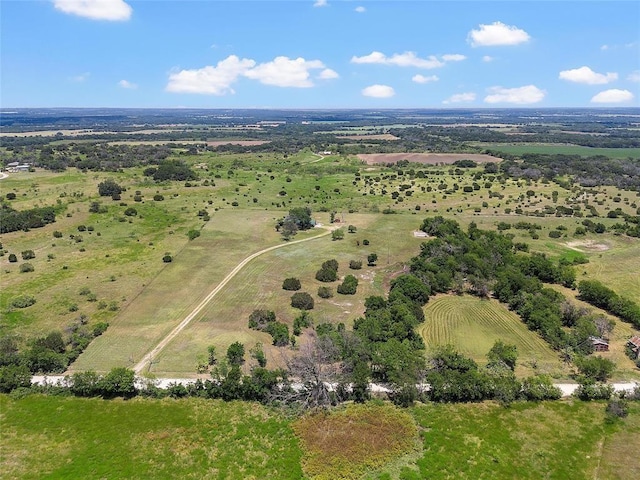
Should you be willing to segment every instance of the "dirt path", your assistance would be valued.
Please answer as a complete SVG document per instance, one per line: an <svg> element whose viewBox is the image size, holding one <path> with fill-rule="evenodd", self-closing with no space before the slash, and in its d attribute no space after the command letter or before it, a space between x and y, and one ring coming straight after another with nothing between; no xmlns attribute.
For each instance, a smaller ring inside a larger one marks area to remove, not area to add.
<svg viewBox="0 0 640 480"><path fill-rule="evenodd" d="M308 238L289 242L270 247L257 252L247 257L238 264L180 323L133 367L136 374L140 374L144 369L146 365L150 363L167 344L177 336L203 309L213 298L219 291L223 289L230 280L249 262L262 254L290 245L317 239L330 233L332 229L326 229L322 234Z"/></svg>

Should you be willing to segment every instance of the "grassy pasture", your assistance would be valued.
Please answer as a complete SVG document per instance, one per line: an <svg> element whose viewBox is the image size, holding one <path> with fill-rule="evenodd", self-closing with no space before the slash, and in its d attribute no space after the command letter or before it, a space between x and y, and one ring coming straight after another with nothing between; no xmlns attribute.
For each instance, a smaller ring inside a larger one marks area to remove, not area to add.
<svg viewBox="0 0 640 480"><path fill-rule="evenodd" d="M299 311L290 306L291 292L282 290L282 282L287 276L301 279L302 290L311 294L315 301L315 308L310 312L315 324L344 322L348 327L364 310L364 301L369 295L384 295L383 283L386 276L402 269L402 263L417 253L422 239L415 238L412 232L419 226L417 217L402 215L346 214L344 224L352 224L358 228L355 234L345 233L344 240L334 241L328 236L272 251L253 260L240 271L212 302L208 304L196 319L158 355L158 363L153 365L153 374L193 375L196 357L205 358L207 345L215 345L222 355L230 343L240 340L247 343L247 348L258 342L263 342L270 367L282 363L282 349L271 345L271 338L268 334L248 329L248 317L253 310L260 308L274 310L278 320L289 325L290 330ZM315 274L325 260L335 258L339 264L339 277L352 273L360 280L356 295L342 295L335 293L339 281L328 284L316 281ZM330 286L334 292L334 298L322 299L317 296L318 286ZM378 253L377 267L368 267L366 258L369 253ZM362 260L362 270L349 270L349 260ZM318 219L323 223L329 219L319 214ZM369 247L362 244L364 239L371 241Z"/></svg>
<svg viewBox="0 0 640 480"><path fill-rule="evenodd" d="M516 345L518 353L517 373L521 375L531 374L532 369L538 372L560 374L564 369L558 356L540 336L528 330L517 315L495 300L483 300L470 296L443 295L431 300L425 308L425 322L417 328L429 349L441 345L451 344L458 350L481 364L486 364L486 355L497 339L506 343Z"/></svg>
<svg viewBox="0 0 640 480"><path fill-rule="evenodd" d="M38 478L129 479L164 478L207 479L299 479L302 475L300 464L301 452L288 420L258 404L239 402L227 403L194 399L181 401L133 399L129 401L32 396L16 401L0 396L3 432L0 438L0 462L3 478L33 479Z"/></svg>
<svg viewBox="0 0 640 480"><path fill-rule="evenodd" d="M629 416L611 425L604 422L605 403L569 401L512 404L508 409L492 402L465 404L424 404L403 411L375 403L292 419L254 403L210 401L201 399L161 400L138 398L129 401L31 395L17 400L0 394L0 408L3 430L0 439L0 466L3 478L100 478L123 479L162 478L233 479L292 478L440 479L592 479L631 480L640 466L640 404L631 403Z"/></svg>
<svg viewBox="0 0 640 480"><path fill-rule="evenodd" d="M592 156L602 155L611 158L640 158L640 148L607 148L589 147L577 145L545 144L503 144L475 143L473 144L484 148L516 155L525 153L546 154L564 154L569 155Z"/></svg>

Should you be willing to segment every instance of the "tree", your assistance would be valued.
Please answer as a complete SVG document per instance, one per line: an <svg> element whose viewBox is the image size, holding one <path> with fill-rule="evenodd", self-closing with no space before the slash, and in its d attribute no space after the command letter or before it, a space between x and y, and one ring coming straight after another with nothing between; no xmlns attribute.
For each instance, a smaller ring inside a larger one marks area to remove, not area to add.
<svg viewBox="0 0 640 480"><path fill-rule="evenodd" d="M0 393L8 393L19 387L31 387L31 373L26 365L6 365L4 366L0 366Z"/></svg>
<svg viewBox="0 0 640 480"><path fill-rule="evenodd" d="M587 378L589 380L594 381L605 382L612 374L615 369L615 363L608 359L598 356L592 357L579 357L575 362L580 374Z"/></svg>
<svg viewBox="0 0 640 480"><path fill-rule="evenodd" d="M208 365L212 366L216 363L217 359L216 358L216 347L213 345L209 345L207 348L207 359Z"/></svg>
<svg viewBox="0 0 640 480"><path fill-rule="evenodd" d="M17 257L14 253L10 253L8 257L8 261L11 263L16 263L18 261Z"/></svg>
<svg viewBox="0 0 640 480"><path fill-rule="evenodd" d="M378 259L378 255L374 253L372 253L367 256L368 267L369 266L375 266Z"/></svg>
<svg viewBox="0 0 640 480"><path fill-rule="evenodd" d="M402 274L395 278L391 283L391 291L399 291L406 297L416 302L421 305L425 305L428 301L431 294L431 290L428 285L423 282L416 276L412 274Z"/></svg>
<svg viewBox="0 0 640 480"><path fill-rule="evenodd" d="M354 270L358 270L362 268L362 261L356 260L351 260L349 263L349 268Z"/></svg>
<svg viewBox="0 0 640 480"><path fill-rule="evenodd" d="M104 398L113 398L118 397L131 398L137 394L137 390L135 386L135 371L123 367L117 367L112 369L109 373L100 380L99 385L99 390Z"/></svg>
<svg viewBox="0 0 640 480"><path fill-rule="evenodd" d="M322 286L318 288L318 296L321 298L329 298L333 297L333 292L331 288L331 287Z"/></svg>
<svg viewBox="0 0 640 480"><path fill-rule="evenodd" d="M297 207L291 209L288 216L285 218L285 222L287 218L294 222L299 230L307 230L315 226L311 217L311 209L307 207Z"/></svg>
<svg viewBox="0 0 640 480"><path fill-rule="evenodd" d="M332 239L333 241L340 240L344 239L345 233L344 235L344 230L341 228L332 231Z"/></svg>
<svg viewBox="0 0 640 480"><path fill-rule="evenodd" d="M291 306L303 310L310 310L314 308L314 301L310 294L303 292L296 292L291 298Z"/></svg>
<svg viewBox="0 0 640 480"><path fill-rule="evenodd" d="M337 292L341 294L347 295L351 295L355 294L358 286L358 281L356 277L352 275L346 275L342 283L337 288Z"/></svg>
<svg viewBox="0 0 640 480"><path fill-rule="evenodd" d="M121 194L123 190L121 186L117 184L114 180L108 179L98 184L98 191L100 196L112 196Z"/></svg>
<svg viewBox="0 0 640 480"><path fill-rule="evenodd" d="M301 289L301 283L299 279L291 277L292 278L286 278L283 282L283 286L281 287L285 290L292 291L296 291Z"/></svg>
<svg viewBox="0 0 640 480"><path fill-rule="evenodd" d="M32 250L26 250L21 252L21 257L22 255L23 260L27 260L32 259L36 257L35 252Z"/></svg>
<svg viewBox="0 0 640 480"><path fill-rule="evenodd" d="M199 232L201 231L194 229L192 229L188 231L187 235L189 239L190 240L194 240L194 239L199 237L201 233Z"/></svg>
<svg viewBox="0 0 640 480"><path fill-rule="evenodd" d="M266 331L269 324L276 321L276 317L275 312L263 309L257 309L250 313L248 327L254 329L261 331Z"/></svg>
<svg viewBox="0 0 640 480"><path fill-rule="evenodd" d="M296 223L293 219L287 217L284 219L280 228L280 231L284 240L287 241L297 234L299 228Z"/></svg>
<svg viewBox="0 0 640 480"><path fill-rule="evenodd" d="M289 344L289 330L287 325L281 322L275 321L269 323L264 330L272 336L272 344L275 346L285 346Z"/></svg>
<svg viewBox="0 0 640 480"><path fill-rule="evenodd" d="M226 355L228 361L231 366L241 366L244 362L245 348L243 344L239 342L234 342L229 346L227 350Z"/></svg>
<svg viewBox="0 0 640 480"><path fill-rule="evenodd" d="M347 228L349 233L355 233L357 231L357 227L353 225L349 225Z"/></svg>
<svg viewBox="0 0 640 480"><path fill-rule="evenodd" d="M258 343L250 350L250 354L253 359L255 359L259 367L264 368L267 364L267 360L266 356L264 352L262 343Z"/></svg>
<svg viewBox="0 0 640 480"><path fill-rule="evenodd" d="M501 340L497 340L487 354L487 358L490 364L503 364L513 371L515 368L518 355L517 354L517 349L515 345L505 344Z"/></svg>

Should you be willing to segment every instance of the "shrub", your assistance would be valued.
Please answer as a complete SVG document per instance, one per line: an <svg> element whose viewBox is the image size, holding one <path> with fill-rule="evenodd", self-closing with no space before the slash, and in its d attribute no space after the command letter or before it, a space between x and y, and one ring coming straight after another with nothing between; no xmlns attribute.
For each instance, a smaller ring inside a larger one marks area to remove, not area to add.
<svg viewBox="0 0 640 480"><path fill-rule="evenodd" d="M308 293L304 292L296 292L291 298L291 306L303 310L310 310L314 308L314 301L312 297Z"/></svg>
<svg viewBox="0 0 640 480"><path fill-rule="evenodd" d="M109 196L113 197L116 195L120 195L123 190L121 186L117 184L114 180L108 179L98 184L98 191L100 196Z"/></svg>
<svg viewBox="0 0 640 480"><path fill-rule="evenodd" d="M233 342L228 348L226 354L227 359L230 365L234 366L235 365L240 365L244 363L244 359L245 349L243 344L239 342Z"/></svg>
<svg viewBox="0 0 640 480"><path fill-rule="evenodd" d="M10 305L15 308L26 308L35 304L36 300L34 296L30 295L21 295L12 299Z"/></svg>
<svg viewBox="0 0 640 480"><path fill-rule="evenodd" d="M58 231L54 231L53 233L53 237L56 238L62 238L63 236L62 232Z"/></svg>
<svg viewBox="0 0 640 480"><path fill-rule="evenodd" d="M351 260L349 264L349 268L354 270L358 270L362 268L362 261L355 260Z"/></svg>
<svg viewBox="0 0 640 480"><path fill-rule="evenodd" d="M194 239L199 237L201 233L199 232L201 231L194 229L192 229L188 231L187 235L189 239L190 240L194 240Z"/></svg>
<svg viewBox="0 0 640 480"><path fill-rule="evenodd" d="M369 254L367 258L368 266L375 266L378 259L378 258L377 254L373 253L371 254Z"/></svg>
<svg viewBox="0 0 640 480"><path fill-rule="evenodd" d="M134 194L133 200L136 202L142 202L142 196L138 194L136 194L135 196Z"/></svg>
<svg viewBox="0 0 640 480"><path fill-rule="evenodd" d="M164 196L160 194L156 194L153 196L153 200L156 201L162 201L164 200Z"/></svg>
<svg viewBox="0 0 640 480"><path fill-rule="evenodd" d="M344 231L341 227L340 229L334 230L332 233L332 240L340 240L344 239L345 233L344 235Z"/></svg>
<svg viewBox="0 0 640 480"><path fill-rule="evenodd" d="M272 344L275 346L285 346L289 344L289 333L288 326L281 322L275 321L269 323L265 331L272 336Z"/></svg>
<svg viewBox="0 0 640 480"><path fill-rule="evenodd" d="M362 242L362 243L364 246L368 246L370 243L371 242L367 239L364 239Z"/></svg>
<svg viewBox="0 0 640 480"><path fill-rule="evenodd" d="M342 283L337 288L337 292L344 295L351 295L355 294L358 286L358 281L356 277L352 275L346 275Z"/></svg>
<svg viewBox="0 0 640 480"><path fill-rule="evenodd" d="M265 331L270 323L276 322L276 317L275 312L269 310L261 309L256 309L250 314L248 326L250 328L262 331Z"/></svg>
<svg viewBox="0 0 640 480"><path fill-rule="evenodd" d="M136 216L137 214L137 210L133 207L128 207L124 212L125 215L128 216Z"/></svg>
<svg viewBox="0 0 640 480"><path fill-rule="evenodd" d="M329 298L333 297L333 291L331 287L322 286L318 288L318 296L322 298Z"/></svg>
<svg viewBox="0 0 640 480"><path fill-rule="evenodd" d="M285 290L292 291L296 291L301 289L301 283L299 279L291 277L284 280L282 287Z"/></svg>
<svg viewBox="0 0 640 480"><path fill-rule="evenodd" d="M35 269L33 265L29 263L24 263L20 265L20 272L23 273L33 272Z"/></svg>
<svg viewBox="0 0 640 480"><path fill-rule="evenodd" d="M86 231L86 226L84 225L80 225L77 227L78 231L82 232Z"/></svg>
<svg viewBox="0 0 640 480"><path fill-rule="evenodd" d="M11 263L16 263L18 260L16 255L12 253L8 255L8 261Z"/></svg>
<svg viewBox="0 0 640 480"><path fill-rule="evenodd" d="M562 232L557 230L553 230L549 232L549 237L552 238L559 238L562 236Z"/></svg>
<svg viewBox="0 0 640 480"><path fill-rule="evenodd" d="M611 385L600 383L584 383L579 385L573 395L583 401L600 400L608 400L612 396L614 389Z"/></svg>
<svg viewBox="0 0 640 480"><path fill-rule="evenodd" d="M322 265L320 270L316 273L315 277L318 281L327 282L332 282L338 279L337 278L338 262L334 259L325 261Z"/></svg>
<svg viewBox="0 0 640 480"><path fill-rule="evenodd" d="M171 263L173 259L171 255L167 253L163 256L163 259L162 259L164 263Z"/></svg>
<svg viewBox="0 0 640 480"><path fill-rule="evenodd" d="M24 250L26 251L22 251L21 254L23 260L27 260L32 259L36 257L35 252L32 250Z"/></svg>
<svg viewBox="0 0 640 480"><path fill-rule="evenodd" d="M101 335L105 332L109 325L107 322L99 322L94 326L93 331L94 338Z"/></svg>

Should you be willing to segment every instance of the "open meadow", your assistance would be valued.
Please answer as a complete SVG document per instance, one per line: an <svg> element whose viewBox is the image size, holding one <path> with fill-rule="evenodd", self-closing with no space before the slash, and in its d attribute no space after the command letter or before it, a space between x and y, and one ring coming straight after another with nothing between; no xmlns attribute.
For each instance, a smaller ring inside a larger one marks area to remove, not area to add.
<svg viewBox="0 0 640 480"><path fill-rule="evenodd" d="M0 394L0 408L3 430L0 440L0 467L5 478L169 478L220 479L224 478L333 479L521 479L560 478L610 480L631 480L640 466L637 452L640 447L640 409L637 402L631 404L629 416L611 423L605 422L605 403L571 401L512 404L508 409L493 402L464 404L426 404L403 410L376 402L292 418L258 404L197 399L135 399L126 401L33 395L18 399Z"/></svg>

